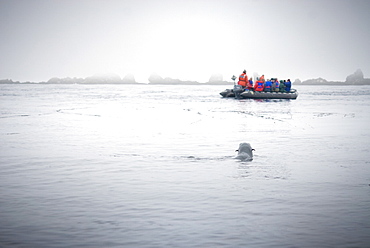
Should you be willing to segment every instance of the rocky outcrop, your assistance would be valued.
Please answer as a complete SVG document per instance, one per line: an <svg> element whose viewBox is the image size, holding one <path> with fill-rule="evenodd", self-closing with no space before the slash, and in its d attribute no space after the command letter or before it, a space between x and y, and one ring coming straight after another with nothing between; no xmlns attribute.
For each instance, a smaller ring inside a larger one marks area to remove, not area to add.
<svg viewBox="0 0 370 248"><path fill-rule="evenodd" d="M199 83L195 81L183 81L179 79L175 79L167 77L166 78L162 78L162 77L155 73L152 73L148 79L149 80L149 84L156 84L173 85L198 85Z"/></svg>
<svg viewBox="0 0 370 248"><path fill-rule="evenodd" d="M122 79L122 83L127 84L136 84L137 82L136 83L135 78L133 74L128 74Z"/></svg>
<svg viewBox="0 0 370 248"><path fill-rule="evenodd" d="M83 82L83 83L88 84L118 84L122 83L121 77L116 74L96 74L94 75L86 78Z"/></svg>
<svg viewBox="0 0 370 248"><path fill-rule="evenodd" d="M370 79L365 79L363 73L360 69L358 69L352 74L348 76L347 77L345 82L346 84L359 85L363 85L370 84Z"/></svg>
<svg viewBox="0 0 370 248"><path fill-rule="evenodd" d="M0 84L16 84L20 82L18 81L15 82L10 79L2 79L1 81L0 79Z"/></svg>
<svg viewBox="0 0 370 248"><path fill-rule="evenodd" d="M316 79L311 79L303 81L302 84L313 85L323 85L328 84L328 81L322 78L318 78Z"/></svg>
<svg viewBox="0 0 370 248"><path fill-rule="evenodd" d="M346 77L346 81L345 82L335 81L328 81L322 78L312 79L306 80L301 83L303 85L370 85L370 79L368 78L364 78L363 72L359 69L352 74Z"/></svg>
<svg viewBox="0 0 370 248"><path fill-rule="evenodd" d="M163 78L156 73L153 73L149 76L148 81L149 79L149 83L154 84L158 84L163 83L164 79L163 81Z"/></svg>
<svg viewBox="0 0 370 248"><path fill-rule="evenodd" d="M68 77L66 78L62 78L54 77L50 79L45 83L48 84L136 84L135 77L131 74L126 75L125 78L121 79L117 74L95 74L95 75L85 78L75 78L77 77L72 78Z"/></svg>
<svg viewBox="0 0 370 248"><path fill-rule="evenodd" d="M208 82L204 84L213 85L229 85L232 83L223 80L223 78L222 74L212 74Z"/></svg>
<svg viewBox="0 0 370 248"><path fill-rule="evenodd" d="M214 75L210 75L212 76L210 77L208 82L211 83L220 82L218 81L223 81L223 77L222 74L212 74Z"/></svg>
<svg viewBox="0 0 370 248"><path fill-rule="evenodd" d="M294 79L296 80L292 83L295 84L301 84L302 83L300 79Z"/></svg>
<svg viewBox="0 0 370 248"><path fill-rule="evenodd" d="M45 83L48 84L76 84L81 83L85 80L82 78L69 78L71 77L63 78L54 77L50 79Z"/></svg>

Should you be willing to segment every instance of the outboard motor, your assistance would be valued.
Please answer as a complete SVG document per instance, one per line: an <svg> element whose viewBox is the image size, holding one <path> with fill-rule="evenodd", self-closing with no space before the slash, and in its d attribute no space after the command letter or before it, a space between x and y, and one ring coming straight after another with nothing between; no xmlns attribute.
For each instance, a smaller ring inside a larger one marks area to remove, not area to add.
<svg viewBox="0 0 370 248"><path fill-rule="evenodd" d="M234 87L233 92L234 90L235 98L239 99L240 97L240 95L243 91L243 89L241 85L239 85L235 84Z"/></svg>
<svg viewBox="0 0 370 248"><path fill-rule="evenodd" d="M234 74L231 79L234 81L234 86L233 90L235 98L239 99L240 97L241 92L243 92L243 89L241 85L236 84L235 80L236 78L236 77Z"/></svg>

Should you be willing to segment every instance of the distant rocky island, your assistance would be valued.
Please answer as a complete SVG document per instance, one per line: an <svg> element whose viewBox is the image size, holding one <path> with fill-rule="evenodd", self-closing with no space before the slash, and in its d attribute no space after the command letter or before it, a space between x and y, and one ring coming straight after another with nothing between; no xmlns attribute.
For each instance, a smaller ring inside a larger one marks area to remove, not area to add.
<svg viewBox="0 0 370 248"><path fill-rule="evenodd" d="M46 82L25 82L13 81L10 79L6 79L0 80L0 84L145 84L143 83L136 82L134 75L130 74L127 75L123 78L116 74L97 74L91 77L83 78L70 77L62 78L53 77ZM211 76L208 82L204 83L200 83L196 81L184 81L179 79L175 79L168 77L164 78L153 72L148 79L149 84L156 85L228 85L233 84L232 82L224 81L221 74L215 74Z"/></svg>
<svg viewBox="0 0 370 248"><path fill-rule="evenodd" d="M71 77L63 78L59 78L55 77L50 79L46 82L25 82L13 81L10 79L6 79L0 80L0 84L117 84L121 85L130 84L144 84L136 82L134 75L128 74L122 78L115 74L97 74L91 77L83 78L69 78ZM220 74L214 74L210 77L208 82L202 83L195 81L184 81L179 79L175 79L167 77L164 78L153 72L148 79L150 85L156 85L232 85L233 82L223 80L223 76ZM346 79L344 82L338 81L328 81L322 78L312 79L301 81L297 78L292 84L299 85L370 85L370 78L364 78L363 72L359 69L352 74L346 77Z"/></svg>
<svg viewBox="0 0 370 248"><path fill-rule="evenodd" d="M223 80L223 76L220 74L215 74L211 76L208 82L204 83L200 83L196 81L183 81L179 79L175 79L167 77L163 78L157 74L156 73L152 73L149 78L149 84L164 85L228 85L233 84L232 82L228 82Z"/></svg>
<svg viewBox="0 0 370 248"><path fill-rule="evenodd" d="M352 74L346 77L346 79L344 82L338 81L328 81L322 78L312 79L306 80L302 82L296 80L294 83L298 85L370 85L370 78L364 78L363 72L359 69Z"/></svg>
<svg viewBox="0 0 370 248"><path fill-rule="evenodd" d="M50 79L46 82L25 82L13 81L9 79L0 80L0 84L20 84L18 83L27 84L140 84L135 81L134 75L130 74L127 75L123 78L115 74L97 74L95 75L90 77L84 78L76 78L78 77L70 78L72 77L60 78L54 77Z"/></svg>

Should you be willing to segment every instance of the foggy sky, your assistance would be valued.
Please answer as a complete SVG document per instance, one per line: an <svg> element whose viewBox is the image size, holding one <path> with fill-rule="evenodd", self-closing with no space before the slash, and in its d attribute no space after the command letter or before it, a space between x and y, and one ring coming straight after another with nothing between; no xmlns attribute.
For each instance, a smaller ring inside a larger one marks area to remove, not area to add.
<svg viewBox="0 0 370 248"><path fill-rule="evenodd" d="M115 73L123 77L129 73L135 74L136 81L145 83L151 73L155 72L164 77L169 77L206 82L213 73L221 73L227 81L233 74L238 75L245 68L250 76L255 72L271 77L298 79L303 80L320 77L330 80L344 81L346 76L361 68L366 78L370 76L370 34L369 30L370 18L370 1L364 0L174 0L33 0L0 0L0 79L10 79L22 81L46 81L53 77L87 77L99 73Z"/></svg>

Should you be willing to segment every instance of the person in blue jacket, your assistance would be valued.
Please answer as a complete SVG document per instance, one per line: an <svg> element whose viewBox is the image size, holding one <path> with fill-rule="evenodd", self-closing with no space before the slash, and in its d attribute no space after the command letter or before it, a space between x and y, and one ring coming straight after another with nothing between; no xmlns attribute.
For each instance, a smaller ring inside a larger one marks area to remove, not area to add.
<svg viewBox="0 0 370 248"><path fill-rule="evenodd" d="M291 84L292 86L290 79L288 79L285 83L285 91L289 93L291 89Z"/></svg>
<svg viewBox="0 0 370 248"><path fill-rule="evenodd" d="M265 82L265 86L264 91L267 92L271 92L272 84L272 83L271 79L269 79Z"/></svg>
<svg viewBox="0 0 370 248"><path fill-rule="evenodd" d="M248 82L247 85L247 89L245 90L252 90L253 92L254 89L252 77L250 77Z"/></svg>

